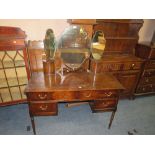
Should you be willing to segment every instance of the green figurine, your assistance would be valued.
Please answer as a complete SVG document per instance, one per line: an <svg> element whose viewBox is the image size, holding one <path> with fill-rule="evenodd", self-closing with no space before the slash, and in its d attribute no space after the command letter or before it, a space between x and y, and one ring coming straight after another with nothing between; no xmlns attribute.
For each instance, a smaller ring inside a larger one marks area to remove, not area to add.
<svg viewBox="0 0 155 155"><path fill-rule="evenodd" d="M44 43L44 48L46 55L46 59L48 60L53 59L55 50L55 46L56 42L55 44L55 38L54 33L52 29L47 29L45 36Z"/></svg>

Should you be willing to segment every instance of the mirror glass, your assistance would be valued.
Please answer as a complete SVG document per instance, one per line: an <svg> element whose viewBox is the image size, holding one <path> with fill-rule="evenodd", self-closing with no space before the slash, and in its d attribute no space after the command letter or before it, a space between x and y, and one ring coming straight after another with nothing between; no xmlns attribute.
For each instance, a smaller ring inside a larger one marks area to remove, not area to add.
<svg viewBox="0 0 155 155"><path fill-rule="evenodd" d="M74 70L78 69L87 58L89 58L90 54L91 42L86 32L81 26L73 25L65 29L65 30L61 36L58 42L58 50L61 54L61 58L63 59L63 63L68 67L73 70Z"/></svg>
<svg viewBox="0 0 155 155"><path fill-rule="evenodd" d="M97 30L93 36L91 45L91 49L93 58L97 60L101 59L104 52L106 41L104 37L104 35L103 31L99 31L101 30L98 31Z"/></svg>

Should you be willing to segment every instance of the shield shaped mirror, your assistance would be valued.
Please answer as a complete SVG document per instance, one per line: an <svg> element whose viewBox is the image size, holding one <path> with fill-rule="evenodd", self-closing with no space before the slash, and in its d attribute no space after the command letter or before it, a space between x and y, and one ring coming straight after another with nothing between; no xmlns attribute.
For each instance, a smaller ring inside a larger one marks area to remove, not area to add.
<svg viewBox="0 0 155 155"><path fill-rule="evenodd" d="M79 69L86 60L87 59L89 58L90 54L91 42L85 30L80 26L76 25L72 25L65 29L65 30L58 41L58 51L60 52L62 60L63 60L63 64L71 70L74 71Z"/></svg>

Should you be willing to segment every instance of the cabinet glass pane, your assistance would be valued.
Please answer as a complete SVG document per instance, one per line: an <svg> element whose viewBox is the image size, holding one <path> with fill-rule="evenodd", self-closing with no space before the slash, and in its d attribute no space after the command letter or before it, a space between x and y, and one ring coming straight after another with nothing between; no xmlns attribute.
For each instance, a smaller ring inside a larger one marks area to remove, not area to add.
<svg viewBox="0 0 155 155"><path fill-rule="evenodd" d="M26 71L24 57L23 50L18 50L16 51L0 51L0 103L9 102L15 101L18 100L26 99L26 96L24 95L25 83L26 85L28 81L27 78L27 73Z"/></svg>
<svg viewBox="0 0 155 155"><path fill-rule="evenodd" d="M4 59L3 57L3 62L4 68L13 67L14 67L14 60L13 62L15 55L16 57L16 51L11 51L9 52L5 52Z"/></svg>
<svg viewBox="0 0 155 155"><path fill-rule="evenodd" d="M25 67L21 67L16 69L17 70L18 80L19 78L19 83L20 85L25 84L27 84L27 75Z"/></svg>
<svg viewBox="0 0 155 155"><path fill-rule="evenodd" d="M5 77L4 70L0 70L0 88L7 87L7 81Z"/></svg>
<svg viewBox="0 0 155 155"><path fill-rule="evenodd" d="M13 98L13 100L17 100L21 99L21 96L20 92L19 87L14 87L10 88L11 93Z"/></svg>
<svg viewBox="0 0 155 155"><path fill-rule="evenodd" d="M9 86L14 86L18 85L18 81L16 75L15 69L5 69L6 74L8 81Z"/></svg>
<svg viewBox="0 0 155 155"><path fill-rule="evenodd" d="M14 60L15 60L15 66L17 67L21 66L25 66L25 64L23 56L23 51L18 51Z"/></svg>
<svg viewBox="0 0 155 155"><path fill-rule="evenodd" d="M26 99L26 95L24 93L25 86L20 86L20 87L22 94L22 98L25 99Z"/></svg>
<svg viewBox="0 0 155 155"><path fill-rule="evenodd" d="M0 89L2 100L3 98L3 102L7 102L12 100L10 94L9 89L7 88L3 89Z"/></svg>
<svg viewBox="0 0 155 155"><path fill-rule="evenodd" d="M4 68L2 66L2 61L0 59L0 69Z"/></svg>

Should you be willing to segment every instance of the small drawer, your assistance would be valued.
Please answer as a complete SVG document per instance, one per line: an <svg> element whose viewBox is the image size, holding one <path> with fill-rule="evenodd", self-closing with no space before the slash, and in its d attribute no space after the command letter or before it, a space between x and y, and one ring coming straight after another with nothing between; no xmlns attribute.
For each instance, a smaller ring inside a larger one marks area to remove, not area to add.
<svg viewBox="0 0 155 155"><path fill-rule="evenodd" d="M151 85L139 86L136 91L137 94L141 93L145 93L154 92L155 90L155 85L149 84Z"/></svg>
<svg viewBox="0 0 155 155"><path fill-rule="evenodd" d="M113 98L117 97L117 93L114 91L81 91L83 92L79 92L78 97L79 98L82 100L82 99L85 100L93 100L98 99L109 98Z"/></svg>
<svg viewBox="0 0 155 155"><path fill-rule="evenodd" d="M111 63L107 64L102 64L99 66L98 67L98 72L107 72L108 71L109 72L114 71L118 71L122 70L122 68L123 64L117 63Z"/></svg>
<svg viewBox="0 0 155 155"><path fill-rule="evenodd" d="M142 63L141 62L137 63L139 62L134 62L130 63L125 63L123 69L124 70L137 70L141 68Z"/></svg>
<svg viewBox="0 0 155 155"><path fill-rule="evenodd" d="M118 100L107 100L103 101L95 101L94 103L90 103L90 106L93 112L94 110L94 112L97 111L95 112L99 111L103 111L111 108L115 108L116 107L118 102L116 101Z"/></svg>
<svg viewBox="0 0 155 155"><path fill-rule="evenodd" d="M154 84L155 84L155 76L150 76L152 77L143 77L140 81L140 85Z"/></svg>
<svg viewBox="0 0 155 155"><path fill-rule="evenodd" d="M50 100L52 99L52 94L51 93L43 92L37 92L35 93L27 93L27 97L29 98L29 101L37 101Z"/></svg>
<svg viewBox="0 0 155 155"><path fill-rule="evenodd" d="M31 114L34 116L48 116L57 115L58 111L57 103L31 103L30 101L29 106L30 115Z"/></svg>
<svg viewBox="0 0 155 155"><path fill-rule="evenodd" d="M146 77L155 76L155 69L148 69L150 70L145 70L143 76Z"/></svg>
<svg viewBox="0 0 155 155"><path fill-rule="evenodd" d="M150 61L146 63L145 68L148 69L155 69L155 60L150 60Z"/></svg>

